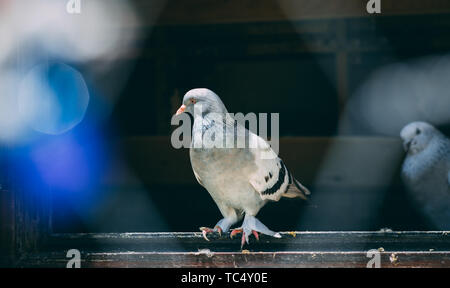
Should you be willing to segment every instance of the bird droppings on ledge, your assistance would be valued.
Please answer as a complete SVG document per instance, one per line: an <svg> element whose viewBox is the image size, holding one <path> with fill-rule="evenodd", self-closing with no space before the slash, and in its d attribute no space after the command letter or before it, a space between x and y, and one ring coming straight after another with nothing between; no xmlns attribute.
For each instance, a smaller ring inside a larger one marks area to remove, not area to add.
<svg viewBox="0 0 450 288"><path fill-rule="evenodd" d="M214 256L214 252L213 252L209 249L198 249L200 250L196 253L194 254L197 255L205 255L209 258L213 257Z"/></svg>
<svg viewBox="0 0 450 288"><path fill-rule="evenodd" d="M398 262L398 256L394 253L392 253L389 258L391 263L393 263L393 264Z"/></svg>
<svg viewBox="0 0 450 288"><path fill-rule="evenodd" d="M378 231L383 232L393 232L393 230L389 228L382 228Z"/></svg>

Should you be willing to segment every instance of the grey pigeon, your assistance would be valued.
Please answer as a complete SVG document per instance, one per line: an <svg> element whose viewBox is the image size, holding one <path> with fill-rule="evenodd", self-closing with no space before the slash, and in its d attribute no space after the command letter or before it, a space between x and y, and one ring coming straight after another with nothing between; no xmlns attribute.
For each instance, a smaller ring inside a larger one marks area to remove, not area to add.
<svg viewBox="0 0 450 288"><path fill-rule="evenodd" d="M404 127L400 133L407 155L402 166L402 177L411 196L417 206L421 209L423 213L438 229L450 229L450 140L444 135L430 124L423 122L413 122Z"/></svg>
<svg viewBox="0 0 450 288"><path fill-rule="evenodd" d="M248 130L228 114L227 110L219 97L209 89L199 88L188 91L184 96L182 105L176 115L187 112L193 115L194 120L190 150L190 159L194 174L199 183L208 191L215 202L224 218L217 223L214 228L200 227L204 237L207 241L206 233L216 232L228 232L231 226L244 218L242 226L233 230L230 235L242 233L241 246L250 239L248 235L252 234L258 239L258 232L278 238L282 238L280 234L272 231L268 228L255 217L261 208L269 201L277 201L282 197L294 198L299 197L306 200L310 192L298 181L291 174L266 141L262 138ZM229 139L236 139L231 146L226 146L222 148L212 147L210 142L216 137L223 137L224 144ZM236 146L238 140L248 140L248 143L257 143L259 146ZM195 144L195 138L204 140L200 146ZM200 106L202 113L195 113Z"/></svg>

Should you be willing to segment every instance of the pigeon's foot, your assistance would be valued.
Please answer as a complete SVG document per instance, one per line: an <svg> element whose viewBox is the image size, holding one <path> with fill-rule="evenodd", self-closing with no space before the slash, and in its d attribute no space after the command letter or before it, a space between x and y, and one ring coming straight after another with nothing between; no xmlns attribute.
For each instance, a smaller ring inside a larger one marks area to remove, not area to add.
<svg viewBox="0 0 450 288"><path fill-rule="evenodd" d="M236 228L235 230L234 228L230 234L230 236L232 239L235 235L243 232L243 229L241 228ZM259 242L259 235L257 231L253 230L252 229L252 233Z"/></svg>
<svg viewBox="0 0 450 288"><path fill-rule="evenodd" d="M199 227L202 232L203 238L208 241L207 234L214 233L218 232L219 236L221 236L223 231L224 232L228 232L231 226L235 223L236 223L237 219L232 217L226 217L217 222L214 228L203 227Z"/></svg>
<svg viewBox="0 0 450 288"><path fill-rule="evenodd" d="M216 226L212 229L213 228L203 227L198 228L202 231L203 238L207 241L209 241L208 237L207 239L207 234L212 233L213 233L217 232L219 235L220 237L222 234L222 228L220 226Z"/></svg>
<svg viewBox="0 0 450 288"><path fill-rule="evenodd" d="M261 222L255 217L247 214L246 215L242 224L242 227L234 229L230 234L231 238L238 233L242 233L241 249L245 243L249 244L249 234L253 234L258 241L259 239L258 232L262 234L268 235L277 238L281 238L280 234L270 230Z"/></svg>
<svg viewBox="0 0 450 288"><path fill-rule="evenodd" d="M242 233L241 244L241 249L247 240L247 244L248 242L248 236L245 235L244 229L240 228L236 228L235 230L234 228L230 234L231 239L232 238L237 234ZM257 231L253 230L252 229L251 234L253 234L255 238L259 241L259 235Z"/></svg>
<svg viewBox="0 0 450 288"><path fill-rule="evenodd" d="M230 238L233 238L235 235L243 232L243 229L241 228L235 228L237 229L233 229L230 234Z"/></svg>

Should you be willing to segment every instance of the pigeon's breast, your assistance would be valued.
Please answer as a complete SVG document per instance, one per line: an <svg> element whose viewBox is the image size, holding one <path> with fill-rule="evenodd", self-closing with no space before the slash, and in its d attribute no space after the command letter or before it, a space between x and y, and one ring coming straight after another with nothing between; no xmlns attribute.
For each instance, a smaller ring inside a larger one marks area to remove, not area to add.
<svg viewBox="0 0 450 288"><path fill-rule="evenodd" d="M435 150L427 149L421 153L407 156L403 164L402 171L402 175L409 193L417 207L423 212L426 217L440 229L448 229L450 218L450 187L448 183L448 164L446 161L445 156L440 153L436 153L440 150Z"/></svg>
<svg viewBox="0 0 450 288"><path fill-rule="evenodd" d="M265 203L251 185L248 177L257 169L251 152L246 149L233 148L233 149L222 148L196 149L192 148L190 151L191 164L193 169L200 179L203 185L211 195L215 201L240 210L259 210Z"/></svg>

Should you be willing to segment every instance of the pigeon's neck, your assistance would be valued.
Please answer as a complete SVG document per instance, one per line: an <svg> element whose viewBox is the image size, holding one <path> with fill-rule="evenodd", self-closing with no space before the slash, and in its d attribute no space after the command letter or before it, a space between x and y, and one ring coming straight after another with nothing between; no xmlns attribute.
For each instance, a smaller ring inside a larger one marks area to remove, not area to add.
<svg viewBox="0 0 450 288"><path fill-rule="evenodd" d="M445 137L434 137L430 141L426 148L418 153L412 155L408 155L405 161L404 166L404 171L405 175L411 178L417 178L429 171L430 167L434 167L434 165L442 159L443 155L447 155L449 146L448 141Z"/></svg>
<svg viewBox="0 0 450 288"><path fill-rule="evenodd" d="M203 115L202 118L199 114L197 117L194 117L194 120L193 133L201 131L204 133L206 129L213 129L218 128L224 126L233 125L234 121L234 118L228 113L221 113L211 112Z"/></svg>
<svg viewBox="0 0 450 288"><path fill-rule="evenodd" d="M206 117L209 114L223 114L227 113L227 110L223 103L219 100L215 101L205 101L196 105L198 109L197 108L198 113L195 113L194 117L198 117L200 113L202 117Z"/></svg>
<svg viewBox="0 0 450 288"><path fill-rule="evenodd" d="M218 142L222 143L220 139L224 140L228 137L226 133L234 133L235 120L230 114L226 113L208 113L202 117L194 117L194 122L192 130L192 139L191 148L194 142L198 143L193 146L200 146L199 141L206 142L208 147L212 147L209 142Z"/></svg>

